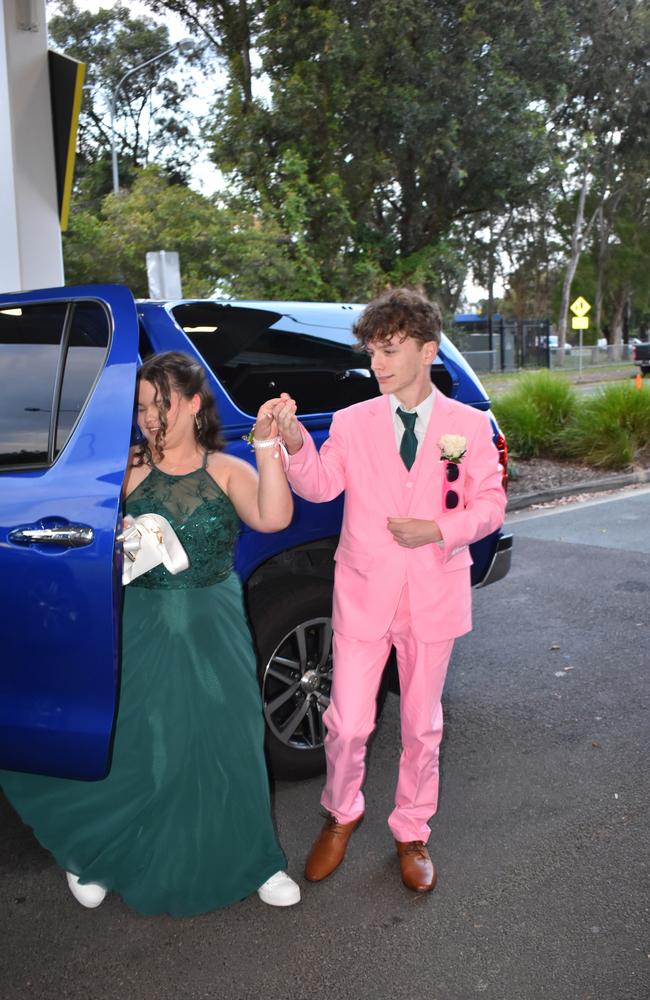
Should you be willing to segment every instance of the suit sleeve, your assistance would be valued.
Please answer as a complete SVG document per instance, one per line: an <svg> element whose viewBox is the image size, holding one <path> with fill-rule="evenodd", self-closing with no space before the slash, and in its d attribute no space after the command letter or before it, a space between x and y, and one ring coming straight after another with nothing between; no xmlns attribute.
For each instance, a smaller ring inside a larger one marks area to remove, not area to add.
<svg viewBox="0 0 650 1000"><path fill-rule="evenodd" d="M502 485L502 470L492 436L492 427L487 414L482 414L462 462L465 466L464 507L451 511L445 511L436 519L443 537L442 541L443 557L445 561L456 553L458 549L481 539L501 527L505 517L506 495Z"/></svg>
<svg viewBox="0 0 650 1000"><path fill-rule="evenodd" d="M297 453L284 459L288 480L294 492L299 496L312 502L324 502L334 499L345 489L347 446L344 425L338 414L334 414L329 436L318 451L311 436L301 424L304 445Z"/></svg>

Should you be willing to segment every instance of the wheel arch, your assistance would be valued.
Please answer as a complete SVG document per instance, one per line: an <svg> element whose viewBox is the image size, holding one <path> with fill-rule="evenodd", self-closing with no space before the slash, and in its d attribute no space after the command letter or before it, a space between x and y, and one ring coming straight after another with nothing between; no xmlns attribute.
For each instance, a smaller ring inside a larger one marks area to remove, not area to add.
<svg viewBox="0 0 650 1000"><path fill-rule="evenodd" d="M248 608L250 614L262 592L276 587L285 582L291 582L292 578L311 578L328 581L333 586L334 572L334 554L338 541L338 536L331 536L300 545L277 553L258 566L244 582L243 587Z"/></svg>

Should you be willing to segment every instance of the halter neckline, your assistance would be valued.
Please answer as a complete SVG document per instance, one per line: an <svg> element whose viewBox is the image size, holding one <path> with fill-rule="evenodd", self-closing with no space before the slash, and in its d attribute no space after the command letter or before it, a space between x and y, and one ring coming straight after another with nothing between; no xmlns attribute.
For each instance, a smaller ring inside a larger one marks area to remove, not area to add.
<svg viewBox="0 0 650 1000"><path fill-rule="evenodd" d="M200 471L205 471L207 467L208 455L208 451L204 450L202 464L198 467L186 473L179 473L181 474L167 472L163 470L151 459L152 468L161 474L170 478L182 478L193 475Z"/></svg>

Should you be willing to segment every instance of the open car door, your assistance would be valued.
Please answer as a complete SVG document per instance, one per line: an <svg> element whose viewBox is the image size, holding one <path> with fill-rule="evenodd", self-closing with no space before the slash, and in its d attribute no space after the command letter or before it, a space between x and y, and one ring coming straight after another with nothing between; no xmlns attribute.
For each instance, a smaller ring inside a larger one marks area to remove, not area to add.
<svg viewBox="0 0 650 1000"><path fill-rule="evenodd" d="M114 285L61 288L0 296L0 636L0 767L72 778L99 779L107 773L116 707L121 606L121 567L115 544L120 518L120 497L130 441L138 351L138 323L133 299L128 289Z"/></svg>

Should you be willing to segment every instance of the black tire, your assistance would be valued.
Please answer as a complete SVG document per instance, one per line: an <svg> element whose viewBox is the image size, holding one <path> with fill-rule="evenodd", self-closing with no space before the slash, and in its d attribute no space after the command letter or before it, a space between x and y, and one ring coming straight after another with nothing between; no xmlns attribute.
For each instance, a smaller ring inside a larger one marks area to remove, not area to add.
<svg viewBox="0 0 650 1000"><path fill-rule="evenodd" d="M330 582L313 578L296 577L272 588L266 587L251 600L249 611L258 654L258 667L266 727L267 755L271 772L275 778L293 780L315 776L324 772L325 764L322 715L329 703L332 664L331 651L332 586Z"/></svg>
<svg viewBox="0 0 650 1000"><path fill-rule="evenodd" d="M296 780L317 776L325 772L323 714L329 703L332 668L331 638L332 584L326 580L309 577L295 577L256 593L249 603L249 614L257 649L259 677L265 718L267 759L272 776L277 779ZM388 690L398 690L394 650L389 656L377 697L376 721L381 717Z"/></svg>

